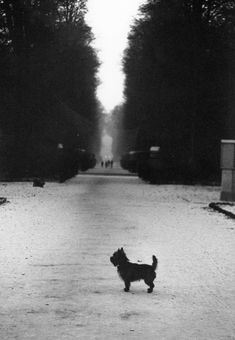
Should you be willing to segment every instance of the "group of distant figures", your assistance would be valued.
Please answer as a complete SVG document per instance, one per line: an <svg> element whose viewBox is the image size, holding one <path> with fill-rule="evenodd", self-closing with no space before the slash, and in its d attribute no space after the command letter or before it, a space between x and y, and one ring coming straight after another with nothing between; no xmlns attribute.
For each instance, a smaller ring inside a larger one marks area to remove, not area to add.
<svg viewBox="0 0 235 340"><path fill-rule="evenodd" d="M108 168L112 168L113 166L113 160L107 160L103 161L102 159L101 164L102 169L103 167Z"/></svg>

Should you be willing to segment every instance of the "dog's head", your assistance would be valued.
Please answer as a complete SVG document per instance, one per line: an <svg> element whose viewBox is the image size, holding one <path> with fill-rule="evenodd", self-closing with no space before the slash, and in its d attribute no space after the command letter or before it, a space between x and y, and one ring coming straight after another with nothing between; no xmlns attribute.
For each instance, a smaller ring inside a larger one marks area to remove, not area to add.
<svg viewBox="0 0 235 340"><path fill-rule="evenodd" d="M115 252L113 254L110 258L111 263L115 266L117 266L121 264L122 263L127 262L129 261L122 247L121 249L119 249Z"/></svg>

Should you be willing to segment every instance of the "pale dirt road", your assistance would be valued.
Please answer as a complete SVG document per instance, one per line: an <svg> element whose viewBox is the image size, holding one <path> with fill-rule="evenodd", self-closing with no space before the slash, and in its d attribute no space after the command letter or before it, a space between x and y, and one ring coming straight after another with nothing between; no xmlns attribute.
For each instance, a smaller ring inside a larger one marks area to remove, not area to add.
<svg viewBox="0 0 235 340"><path fill-rule="evenodd" d="M235 293L234 289L235 275L235 231L234 221L228 219L222 215L205 209L211 201L219 201L219 188L163 185L159 186L151 186L134 177L118 177L80 176L63 184L47 183L44 189L33 188L31 183L9 183L0 185L1 195L7 197L10 203L0 206L0 340L22 340L31 339L40 340L105 339L230 340L235 339ZM133 261L141 260L146 263L151 263L151 254L156 254L159 259L159 267L155 290L152 294L146 294L146 287L143 282L133 283L130 294L123 292L123 285L108 258L120 246L125 247L128 257Z"/></svg>

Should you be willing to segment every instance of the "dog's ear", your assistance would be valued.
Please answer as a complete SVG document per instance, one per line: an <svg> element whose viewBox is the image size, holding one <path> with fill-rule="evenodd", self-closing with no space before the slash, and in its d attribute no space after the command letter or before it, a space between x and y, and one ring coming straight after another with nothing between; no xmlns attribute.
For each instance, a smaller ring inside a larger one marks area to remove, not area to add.
<svg viewBox="0 0 235 340"><path fill-rule="evenodd" d="M123 247L121 249L122 252L124 252Z"/></svg>

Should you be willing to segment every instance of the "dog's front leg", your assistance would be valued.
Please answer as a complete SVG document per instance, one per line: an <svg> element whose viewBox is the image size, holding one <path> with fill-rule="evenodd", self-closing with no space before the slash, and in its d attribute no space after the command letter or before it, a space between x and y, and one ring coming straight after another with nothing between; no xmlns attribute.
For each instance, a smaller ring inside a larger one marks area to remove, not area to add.
<svg viewBox="0 0 235 340"><path fill-rule="evenodd" d="M129 281L125 281L125 286L124 291L127 292L129 291L130 287L130 282Z"/></svg>

